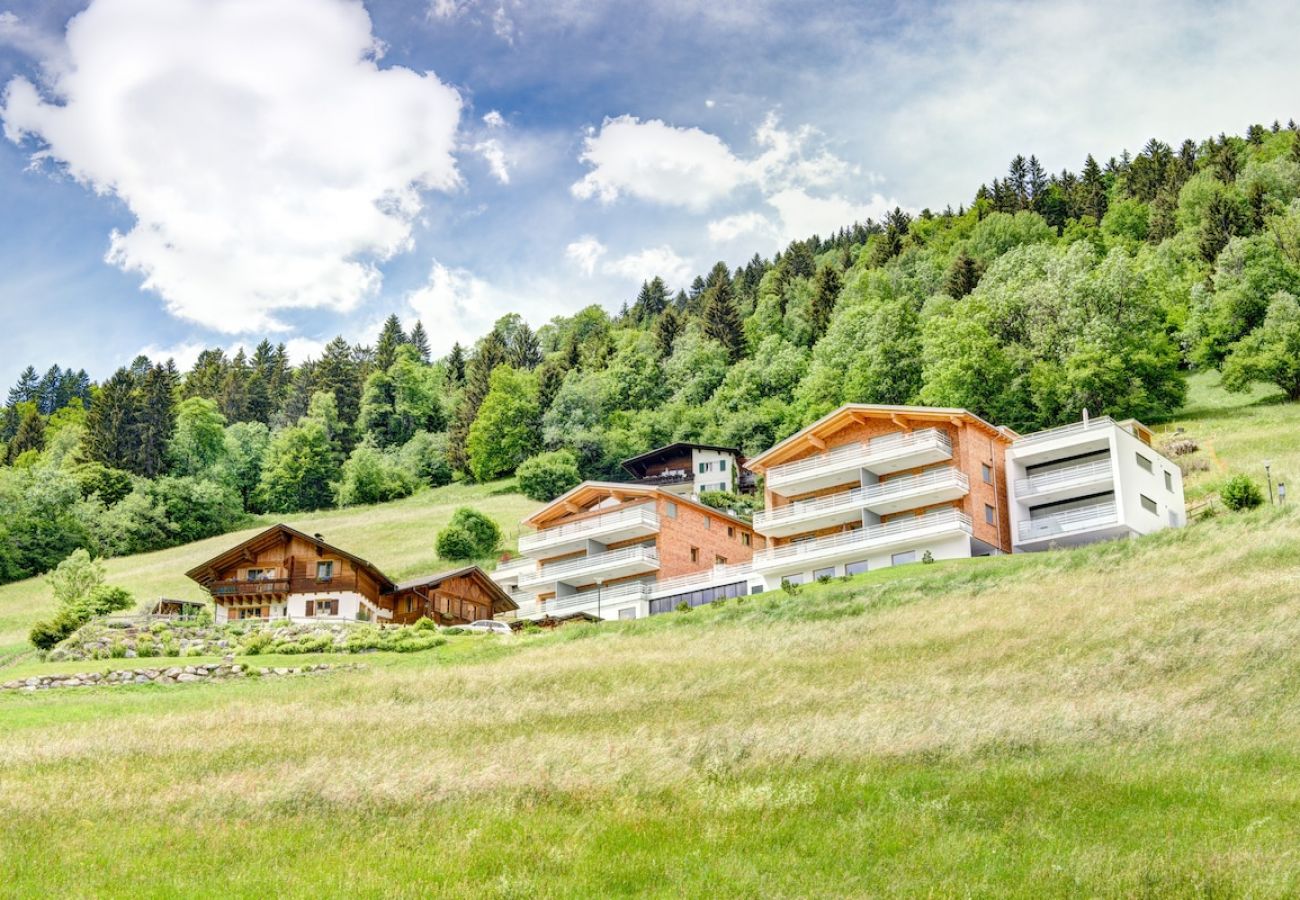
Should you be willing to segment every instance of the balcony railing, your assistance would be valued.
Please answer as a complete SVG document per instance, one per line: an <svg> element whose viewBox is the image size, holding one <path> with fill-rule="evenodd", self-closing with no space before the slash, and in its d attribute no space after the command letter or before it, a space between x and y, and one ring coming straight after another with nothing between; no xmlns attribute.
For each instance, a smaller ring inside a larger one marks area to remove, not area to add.
<svg viewBox="0 0 1300 900"><path fill-rule="evenodd" d="M1016 480L1015 489L1018 496L1027 496L1075 483L1084 483L1100 479L1113 473L1111 460L1107 458L1032 475Z"/></svg>
<svg viewBox="0 0 1300 900"><path fill-rule="evenodd" d="M654 594L685 591L695 586L702 586L730 581L739 581L747 579L753 572L752 562L726 565L716 565L709 569L698 572L656 581L651 587Z"/></svg>
<svg viewBox="0 0 1300 900"><path fill-rule="evenodd" d="M951 443L945 431L929 428L911 432L903 432L877 437L865 442L853 442L812 457L773 467L767 471L767 482L772 487L852 468L870 468L873 461L891 458L915 451L934 448L951 453Z"/></svg>
<svg viewBox="0 0 1300 900"><path fill-rule="evenodd" d="M659 522L657 514L652 510L643 506L603 514L519 537L519 552L527 554L558 543L597 535L615 529L640 526L657 530Z"/></svg>
<svg viewBox="0 0 1300 900"><path fill-rule="evenodd" d="M754 556L754 568L767 567L775 563L806 558L811 559L853 549L869 549L930 532L942 532L948 530L960 530L971 533L970 517L953 507L942 510L874 526L866 526L831 536L792 543L758 551Z"/></svg>
<svg viewBox="0 0 1300 900"><path fill-rule="evenodd" d="M1042 516L1019 523L1019 541L1039 540L1110 525L1117 522L1117 512L1114 501L1081 507L1077 507L1060 513Z"/></svg>
<svg viewBox="0 0 1300 900"><path fill-rule="evenodd" d="M1109 416L1101 416L1025 435L1015 439L1013 446L1017 447L1054 439L1094 428L1106 427L1114 424L1114 420Z"/></svg>
<svg viewBox="0 0 1300 900"><path fill-rule="evenodd" d="M261 579L227 580L213 582L210 587L210 593L214 596L257 596L267 594L281 594L288 593L290 589L290 578L268 578Z"/></svg>
<svg viewBox="0 0 1300 900"><path fill-rule="evenodd" d="M863 508L874 501L878 502L892 499L912 493L940 487L958 487L964 494L970 487L965 474L951 467L947 467L909 476L894 478L879 483L809 500L795 502L756 513L753 522L755 528L760 531L770 527Z"/></svg>
<svg viewBox="0 0 1300 900"><path fill-rule="evenodd" d="M638 582L633 582L611 586L598 590L589 590L562 597L557 597L540 602L539 607L541 612L552 615L562 612L573 612L588 609L594 610L605 604L620 601L625 601L630 598L648 598L651 586Z"/></svg>
<svg viewBox="0 0 1300 900"><path fill-rule="evenodd" d="M643 563L657 567L658 563L658 553L655 547L636 546L557 562L542 566L535 572L520 578L520 586L541 584L573 577L628 563Z"/></svg>

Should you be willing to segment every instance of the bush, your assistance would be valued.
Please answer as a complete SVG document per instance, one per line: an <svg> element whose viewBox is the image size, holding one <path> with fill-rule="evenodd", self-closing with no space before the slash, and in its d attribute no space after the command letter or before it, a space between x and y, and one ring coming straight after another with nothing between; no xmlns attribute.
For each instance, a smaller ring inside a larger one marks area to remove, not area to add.
<svg viewBox="0 0 1300 900"><path fill-rule="evenodd" d="M246 655L259 655L267 650L273 642L272 635L266 631L254 631L246 636L240 646L242 653Z"/></svg>
<svg viewBox="0 0 1300 900"><path fill-rule="evenodd" d="M1258 485L1254 481L1244 474L1238 474L1227 480L1220 489L1220 499L1229 510L1238 511L1256 508L1264 502L1264 496Z"/></svg>
<svg viewBox="0 0 1300 900"><path fill-rule="evenodd" d="M526 460L517 469L520 491L527 497L535 501L546 502L553 500L582 481L577 459L572 451L566 449L538 454Z"/></svg>
<svg viewBox="0 0 1300 900"><path fill-rule="evenodd" d="M443 558L457 560L475 559L490 556L499 544L501 535L499 528L493 520L468 507L462 507L456 511L447 527L440 531L437 538L437 552Z"/></svg>
<svg viewBox="0 0 1300 900"><path fill-rule="evenodd" d="M465 629L457 626L453 626L444 630L442 633L449 636L460 635L467 633Z"/></svg>
<svg viewBox="0 0 1300 900"><path fill-rule="evenodd" d="M440 487L450 483L453 476L453 470L448 458L447 451L448 442L445 434L435 434L425 431L417 431L398 453L405 470L430 487Z"/></svg>
<svg viewBox="0 0 1300 900"><path fill-rule="evenodd" d="M29 641L40 650L49 650L66 638L78 627L69 620L57 615L55 618L36 622L29 633Z"/></svg>
<svg viewBox="0 0 1300 900"><path fill-rule="evenodd" d="M924 564L931 564L935 562L935 560L930 550L926 550L923 555L921 561Z"/></svg>
<svg viewBox="0 0 1300 900"><path fill-rule="evenodd" d="M346 506L381 503L407 496L414 492L417 485L415 477L402 465L397 454L381 450L371 441L367 440L356 447L342 467L342 478L336 489L336 497L340 506Z"/></svg>

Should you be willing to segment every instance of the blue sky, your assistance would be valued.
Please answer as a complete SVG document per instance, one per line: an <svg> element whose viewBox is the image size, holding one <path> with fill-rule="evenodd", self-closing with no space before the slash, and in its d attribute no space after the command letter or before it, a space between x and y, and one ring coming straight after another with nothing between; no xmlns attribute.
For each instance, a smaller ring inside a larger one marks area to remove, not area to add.
<svg viewBox="0 0 1300 900"><path fill-rule="evenodd" d="M1017 152L1036 153L1051 170L1079 166L1085 153L1137 149L1152 135L1172 142L1300 115L1300 59L1291 46L1300 18L1293 4L1154 2L773 3L396 0L95 0L78 2L0 0L0 373L7 383L26 365L73 364L101 378L142 350L187 364L202 346L282 340L302 359L335 334L367 338L390 312L424 321L439 352L482 334L496 317L513 309L536 325L594 302L615 310L653 272L681 284L719 259L736 262L900 204L912 210L964 203Z"/></svg>

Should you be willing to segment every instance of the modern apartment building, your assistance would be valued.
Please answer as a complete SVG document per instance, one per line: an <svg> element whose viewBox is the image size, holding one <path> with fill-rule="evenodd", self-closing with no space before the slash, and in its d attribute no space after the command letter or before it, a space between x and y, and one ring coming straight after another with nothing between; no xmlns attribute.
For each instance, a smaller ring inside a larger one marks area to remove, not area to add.
<svg viewBox="0 0 1300 900"><path fill-rule="evenodd" d="M1152 448L1150 430L1135 420L1117 422L1109 417L1085 418L1080 422L1019 437L1006 454L1006 478L1012 500L1009 504L1014 547L1018 551L1040 550L1055 546L1072 546L1110 538L1137 535L1186 524L1181 469Z"/></svg>
<svg viewBox="0 0 1300 900"><path fill-rule="evenodd" d="M770 589L786 581L799 584L825 576L851 575L877 568L921 560L928 552L934 560L1012 552L1012 528L1004 480L1006 452L1018 435L961 409L849 404L832 412L748 462L749 468L765 477L765 510L754 517L754 529L767 538L767 547L755 553L752 567Z"/></svg>
<svg viewBox="0 0 1300 900"><path fill-rule="evenodd" d="M683 442L679 442L655 449L623 461L622 466L638 484L661 487L675 494L697 496L704 491L728 491L749 492L754 489L754 477L743 468L745 461L739 449L735 448Z"/></svg>
<svg viewBox="0 0 1300 900"><path fill-rule="evenodd" d="M755 534L748 522L658 486L603 482L584 482L523 521L534 531L519 538L521 557L500 567L492 576L519 605L518 618L555 619L582 616L606 619L639 618L675 608L681 601L697 605L718 596L734 596L751 591L750 563L755 549Z"/></svg>

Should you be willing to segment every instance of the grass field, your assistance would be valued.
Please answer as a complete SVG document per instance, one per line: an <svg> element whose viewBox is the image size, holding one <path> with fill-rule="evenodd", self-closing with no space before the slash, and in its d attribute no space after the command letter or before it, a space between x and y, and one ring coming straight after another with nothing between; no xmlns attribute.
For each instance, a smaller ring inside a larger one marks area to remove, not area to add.
<svg viewBox="0 0 1300 900"><path fill-rule="evenodd" d="M687 896L1290 897L1300 892L1300 515L1293 506L1211 518L1182 530L1071 551L903 567L636 622L570 626L545 635L463 636L425 654L363 656L366 669L315 678L0 694L0 896ZM1275 467L1296 467L1300 414L1265 397L1230 398L1202 379L1181 424L1215 464L1188 482L1203 497L1228 471L1252 471L1268 453ZM401 524L376 524L387 509L340 513L322 530L388 568L437 562L399 547ZM445 516L455 504L426 494L415 521ZM524 513L519 497L479 495L475 505L514 504L509 522ZM13 601L12 616L35 614L40 604ZM9 671L35 671L49 666L24 660Z"/></svg>

